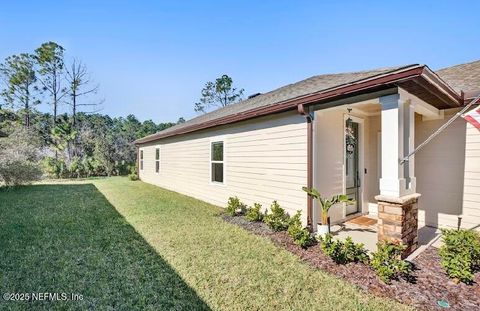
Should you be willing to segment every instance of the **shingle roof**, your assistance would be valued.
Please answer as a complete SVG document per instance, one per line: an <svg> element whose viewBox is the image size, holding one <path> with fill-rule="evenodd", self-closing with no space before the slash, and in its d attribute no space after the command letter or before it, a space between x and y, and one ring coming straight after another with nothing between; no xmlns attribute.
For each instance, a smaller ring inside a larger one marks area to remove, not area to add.
<svg viewBox="0 0 480 311"><path fill-rule="evenodd" d="M278 88L274 90L213 111L199 116L165 130L161 131L162 136L167 135L171 132L175 132L184 128L233 115L257 108L271 106L283 101L331 89L369 79L375 77L404 69L415 67L421 65L416 64L412 65L383 68L373 70L333 74L327 74L314 76L304 80ZM139 142L147 141L158 134L154 134L136 141Z"/></svg>
<svg viewBox="0 0 480 311"><path fill-rule="evenodd" d="M288 101L302 101L309 96L332 93L336 95L339 90L358 86L363 83L384 80L388 77L404 74L411 70L432 73L426 65L412 64L413 65L382 68L373 70L333 74L318 75L274 90L210 112L199 116L185 122L151 135L139 139L135 143L143 143L174 135L195 131L200 129L233 122L236 117L240 118L249 115L255 117L258 110L269 111L281 111L283 104ZM475 61L470 63L462 64L442 69L435 72L442 80L437 80L446 88L451 90L448 105L450 106L452 98L461 102L458 94L453 94L452 88L458 93L462 90L467 93L480 93L480 61ZM408 82L398 84L402 87L412 87L412 91L417 92L419 85L415 83L409 86ZM418 92L421 99L422 92ZM224 123L217 123L220 119Z"/></svg>
<svg viewBox="0 0 480 311"><path fill-rule="evenodd" d="M465 92L480 91L480 60L472 62L453 66L441 69L435 72L459 93L462 89Z"/></svg>

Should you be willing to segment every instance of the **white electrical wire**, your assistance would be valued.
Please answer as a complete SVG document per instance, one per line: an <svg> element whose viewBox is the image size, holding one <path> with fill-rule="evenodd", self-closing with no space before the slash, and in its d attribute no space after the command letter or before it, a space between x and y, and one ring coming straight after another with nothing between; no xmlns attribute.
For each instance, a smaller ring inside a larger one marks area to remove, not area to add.
<svg viewBox="0 0 480 311"><path fill-rule="evenodd" d="M420 144L410 153L406 156L400 161L400 165L403 165L407 160L408 162L409 158L415 154L425 146L446 128L450 125L459 117L480 100L480 93L478 96L473 99L473 100L454 116L444 124L436 131L428 137L425 141Z"/></svg>

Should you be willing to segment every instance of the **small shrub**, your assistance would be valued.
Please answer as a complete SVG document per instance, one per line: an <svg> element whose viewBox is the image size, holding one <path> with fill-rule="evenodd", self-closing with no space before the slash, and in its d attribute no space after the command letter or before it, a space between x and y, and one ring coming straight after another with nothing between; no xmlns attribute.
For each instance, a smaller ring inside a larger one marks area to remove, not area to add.
<svg viewBox="0 0 480 311"><path fill-rule="evenodd" d="M441 258L441 264L450 278L469 284L473 282L474 277L474 273L480 269L480 235L478 232L471 230L467 230L443 229L442 232L443 245L440 249L439 254Z"/></svg>
<svg viewBox="0 0 480 311"><path fill-rule="evenodd" d="M128 174L129 180L134 181L138 181L139 179L138 175L135 173L130 173L129 176Z"/></svg>
<svg viewBox="0 0 480 311"><path fill-rule="evenodd" d="M343 252L342 253L343 244L340 240L336 240L334 241L331 234L326 234L323 238L321 237L319 238L321 245L321 250L335 262L339 264L345 262Z"/></svg>
<svg viewBox="0 0 480 311"><path fill-rule="evenodd" d="M254 206L250 208L246 211L245 216L248 221L253 221L251 222L258 221L262 221L264 216L264 215L261 211L262 205L258 203L254 203Z"/></svg>
<svg viewBox="0 0 480 311"><path fill-rule="evenodd" d="M303 248L310 246L315 242L309 230L303 227L300 219L301 215L301 211L299 211L290 219L288 229L287 231L289 235L293 240L295 244Z"/></svg>
<svg viewBox="0 0 480 311"><path fill-rule="evenodd" d="M239 200L238 197L234 196L236 197L229 197L226 209L225 210L227 214L231 216L235 216L239 214L244 214L246 210L246 205Z"/></svg>
<svg viewBox="0 0 480 311"><path fill-rule="evenodd" d="M388 283L393 279L400 279L398 277L409 278L412 270L412 265L407 261L401 259L401 254L406 249L405 245L386 241L377 243L377 251L372 254L371 265L372 267L383 282Z"/></svg>
<svg viewBox="0 0 480 311"><path fill-rule="evenodd" d="M320 238L321 246L322 251L331 258L335 263L340 264L345 264L353 262L357 262L368 263L369 259L368 253L363 244L361 243L354 243L351 237L347 237L345 241L337 240L334 241L331 234L327 234L324 238Z"/></svg>
<svg viewBox="0 0 480 311"><path fill-rule="evenodd" d="M289 222L289 217L288 215L283 208L281 208L277 201L273 201L273 202L270 209L270 213L267 213L264 218L264 221L272 230L277 231L284 231L288 228Z"/></svg>
<svg viewBox="0 0 480 311"><path fill-rule="evenodd" d="M130 165L128 169L130 173L128 175L129 180L134 181L138 181L139 179L139 178L136 167L135 165Z"/></svg>
<svg viewBox="0 0 480 311"><path fill-rule="evenodd" d="M369 261L368 251L364 248L364 244L362 243L354 243L351 237L347 237L344 243L344 248L345 258L347 262L361 262L367 264Z"/></svg>

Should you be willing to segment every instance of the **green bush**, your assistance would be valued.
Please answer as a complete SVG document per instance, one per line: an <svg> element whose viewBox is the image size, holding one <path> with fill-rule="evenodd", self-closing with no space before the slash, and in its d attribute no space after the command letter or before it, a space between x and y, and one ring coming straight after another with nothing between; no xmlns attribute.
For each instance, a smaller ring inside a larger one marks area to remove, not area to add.
<svg viewBox="0 0 480 311"><path fill-rule="evenodd" d="M85 176L86 176L86 170L83 164L85 164L84 163L81 158L77 157L74 157L71 161L69 167L68 165L68 170L70 177L74 177L79 178Z"/></svg>
<svg viewBox="0 0 480 311"><path fill-rule="evenodd" d="M264 216L264 215L261 211L262 205L258 203L254 203L254 206L248 209L247 210L245 214L246 219L249 221L262 221Z"/></svg>
<svg viewBox="0 0 480 311"><path fill-rule="evenodd" d="M312 245L315 241L308 229L303 227L300 219L301 215L301 211L299 211L290 219L289 224L287 231L289 235L293 240L295 244L301 246L299 247L305 248Z"/></svg>
<svg viewBox="0 0 480 311"><path fill-rule="evenodd" d="M377 251L372 254L371 265L372 267L383 282L388 283L393 279L400 279L398 277L409 278L412 271L412 266L410 262L401 259L402 252L405 250L406 246L402 244L385 241L377 243Z"/></svg>
<svg viewBox="0 0 480 311"><path fill-rule="evenodd" d="M85 166L85 161L75 157L71 160L69 164L62 158L46 157L43 160L43 166L45 171L50 177L55 178L71 178L88 177L88 166Z"/></svg>
<svg viewBox="0 0 480 311"><path fill-rule="evenodd" d="M46 157L43 159L43 163L44 169L49 176L57 178L61 178L60 177L62 173L66 168L66 166L64 162L56 159L53 157Z"/></svg>
<svg viewBox="0 0 480 311"><path fill-rule="evenodd" d="M229 197L226 209L225 210L226 213L231 216L235 216L239 214L244 214L246 211L246 205L239 200L238 197L234 196L236 197Z"/></svg>
<svg viewBox="0 0 480 311"><path fill-rule="evenodd" d="M132 170L132 163L129 163L123 160L121 161L115 161L115 166L114 170L117 176L125 176L131 174Z"/></svg>
<svg viewBox="0 0 480 311"><path fill-rule="evenodd" d="M347 262L361 262L367 264L369 261L368 251L364 248L364 244L362 243L354 243L352 239L349 237L347 237L344 243L344 249L345 257Z"/></svg>
<svg viewBox="0 0 480 311"><path fill-rule="evenodd" d="M273 201L272 206L271 204L270 212L265 215L263 220L272 230L277 231L284 231L288 228L289 222L289 217L288 215L283 208L281 208L277 201Z"/></svg>
<svg viewBox="0 0 480 311"><path fill-rule="evenodd" d="M474 273L480 269L480 235L478 232L471 230L467 230L443 229L442 232L443 245L440 249L439 254L441 258L441 265L449 276L457 281L460 281L466 283L472 283L474 277Z"/></svg>
<svg viewBox="0 0 480 311"><path fill-rule="evenodd" d="M353 262L357 262L368 263L369 259L368 253L363 244L361 243L354 243L351 237L347 237L344 242L338 239L334 241L331 234L327 234L324 238L320 238L321 246L322 251L331 258L335 263L340 264L345 264Z"/></svg>
<svg viewBox="0 0 480 311"><path fill-rule="evenodd" d="M39 166L35 163L30 162L26 161L9 161L5 166L4 163L0 163L0 182L3 181L6 186L15 186L24 184L28 184L41 178L42 172Z"/></svg>
<svg viewBox="0 0 480 311"><path fill-rule="evenodd" d="M30 183L41 178L42 172L38 162L40 158L40 153L38 139L35 133L29 130L21 128L16 128L10 136L0 138L0 182L3 182L7 186L13 186Z"/></svg>
<svg viewBox="0 0 480 311"><path fill-rule="evenodd" d="M130 173L128 176L131 181L138 181L139 179L138 175L135 173Z"/></svg>
<svg viewBox="0 0 480 311"><path fill-rule="evenodd" d="M131 165L128 167L128 171L130 172L128 175L129 180L134 181L138 181L139 179L138 172L137 174L137 169L135 165Z"/></svg>

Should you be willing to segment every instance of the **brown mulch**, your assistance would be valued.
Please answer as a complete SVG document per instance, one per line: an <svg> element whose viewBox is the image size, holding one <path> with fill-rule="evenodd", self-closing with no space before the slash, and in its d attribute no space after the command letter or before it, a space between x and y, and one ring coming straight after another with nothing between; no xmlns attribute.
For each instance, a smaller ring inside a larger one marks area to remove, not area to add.
<svg viewBox="0 0 480 311"><path fill-rule="evenodd" d="M237 225L255 234L269 238L277 245L282 247L295 254L308 264L346 280L365 290L378 296L391 298L421 310L446 310L438 306L437 300L447 300L450 306L447 310L480 310L480 273L475 274L475 281L472 285L456 284L451 281L440 266L440 260L437 249L433 247L429 248L413 260L414 270L412 280L404 280L394 281L390 284L386 284L379 280L375 273L369 266L359 263L353 263L345 265L336 264L320 250L319 245L315 245L305 250L294 244L286 232L274 232L261 222L249 222L243 217L233 217L226 215L222 215L223 220Z"/></svg>

